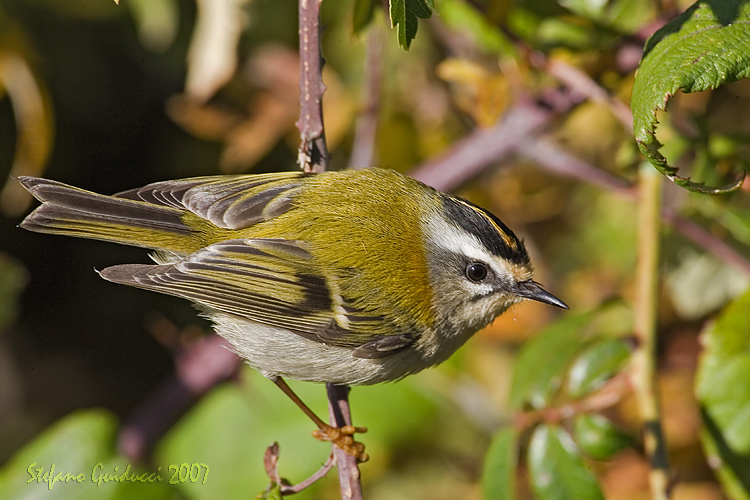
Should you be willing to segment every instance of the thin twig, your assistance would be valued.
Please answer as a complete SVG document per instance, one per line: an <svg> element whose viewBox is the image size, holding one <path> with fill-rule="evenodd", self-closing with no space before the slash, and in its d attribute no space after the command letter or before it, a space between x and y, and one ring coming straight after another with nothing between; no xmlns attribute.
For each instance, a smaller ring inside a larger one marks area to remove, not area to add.
<svg viewBox="0 0 750 500"><path fill-rule="evenodd" d="M329 455L328 459L323 466L309 477L303 481L295 485L288 485L282 484L282 479L278 471L278 466L280 451L278 443L273 442L267 449L264 456L264 465L267 473L273 484L279 485L282 494L294 494L302 491L319 480L326 476L334 464L333 454Z"/></svg>
<svg viewBox="0 0 750 500"><path fill-rule="evenodd" d="M490 129L478 129L465 138L458 142L445 153L422 164L410 172L410 176L443 191L450 191L482 172L487 166L501 161L517 151L518 145L541 132L542 128L548 124L556 113L547 106L521 98L519 103L508 110L501 121Z"/></svg>
<svg viewBox="0 0 750 500"><path fill-rule="evenodd" d="M644 448L651 466L650 481L652 498L656 500L667 500L670 496L670 486L668 474L668 464L665 441L661 425L660 407L657 391L657 310L659 298L659 268L662 176L649 165L643 164L639 172L638 238L638 254L636 274L636 300L634 310L634 332L639 341L639 345L632 358L631 367L635 394L643 424Z"/></svg>
<svg viewBox="0 0 750 500"><path fill-rule="evenodd" d="M528 141L523 141L518 147L518 153L528 159L533 161L551 173L568 177L593 185L603 190L625 195L636 196L629 182L574 156L547 138L535 138Z"/></svg>
<svg viewBox="0 0 750 500"><path fill-rule="evenodd" d="M284 485L281 486L281 490L282 494L290 494L299 493L327 475L327 474L334 465L334 456L332 452L323 466L317 471L305 480L295 485L290 486Z"/></svg>
<svg viewBox="0 0 750 500"><path fill-rule="evenodd" d="M628 132L632 131L633 125L632 113L627 104L612 96L586 73L578 68L560 60L549 60L542 52L534 51L528 55L530 63L539 69L543 70L574 91L580 93L590 100L607 106L615 117L621 122Z"/></svg>
<svg viewBox="0 0 750 500"><path fill-rule="evenodd" d="M299 39L300 61L300 117L296 125L300 131L301 141L298 154L298 162L303 170L307 172L320 172L327 169L329 158L324 132L322 106L322 98L326 88L322 80L322 66L324 62L320 49L320 26L319 15L321 0L299 0Z"/></svg>
<svg viewBox="0 0 750 500"><path fill-rule="evenodd" d="M722 261L741 271L746 275L750 275L750 261L721 239L715 236L705 229L693 221L679 216L672 208L664 208L662 211L662 217L665 221L673 226L678 232L698 246L717 257Z"/></svg>
<svg viewBox="0 0 750 500"><path fill-rule="evenodd" d="M515 416L515 425L520 432L539 422L556 423L582 413L599 411L617 404L632 387L628 372L621 372L605 383L598 391L582 399L557 407L547 408L535 411L522 412Z"/></svg>
<svg viewBox="0 0 750 500"><path fill-rule="evenodd" d="M340 448L334 447L333 452L339 475L340 490L342 496L342 500L362 500L362 489L360 479L360 473L357 462L357 458L347 453ZM337 427L352 425L348 400L349 386L330 384L326 384L329 403L329 412L331 424Z"/></svg>
<svg viewBox="0 0 750 500"><path fill-rule="evenodd" d="M354 169L367 168L374 166L376 161L375 150L379 106L381 98L384 42L385 38L383 28L375 22L369 29L367 36L363 82L361 92L361 108L357 117L352 152L350 159L349 166Z"/></svg>

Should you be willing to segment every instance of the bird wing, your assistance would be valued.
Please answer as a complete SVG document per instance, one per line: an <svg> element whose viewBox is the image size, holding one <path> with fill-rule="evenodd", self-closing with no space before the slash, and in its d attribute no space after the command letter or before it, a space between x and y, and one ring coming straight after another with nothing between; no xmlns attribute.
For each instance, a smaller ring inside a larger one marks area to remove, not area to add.
<svg viewBox="0 0 750 500"><path fill-rule="evenodd" d="M242 229L262 221L270 219L284 212L290 207L298 189L311 174L300 172L225 176L198 177L173 181L165 181L150 184L144 187L117 193L114 197L143 201L153 204L188 210L222 228L229 229Z"/></svg>
<svg viewBox="0 0 750 500"><path fill-rule="evenodd" d="M204 248L175 263L158 265L132 264L118 265L104 269L101 274L106 280L185 298L213 309L238 316L267 325L286 329L307 338L327 344L352 348L355 357L374 358L387 356L414 342L417 336L403 331L377 311L355 308L340 294L336 276L322 268L307 249L304 242L279 239L256 238L228 240Z"/></svg>

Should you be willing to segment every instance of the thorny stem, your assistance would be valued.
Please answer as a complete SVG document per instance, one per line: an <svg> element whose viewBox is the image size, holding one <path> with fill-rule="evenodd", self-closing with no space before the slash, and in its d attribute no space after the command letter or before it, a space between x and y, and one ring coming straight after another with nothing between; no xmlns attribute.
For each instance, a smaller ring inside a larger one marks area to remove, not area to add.
<svg viewBox="0 0 750 500"><path fill-rule="evenodd" d="M322 80L322 66L324 61L320 49L320 28L319 15L321 0L299 0L299 39L300 61L300 117L296 124L300 132L301 141L298 154L298 162L303 170L307 172L320 172L326 170L329 158L324 131L322 107L322 98L326 88Z"/></svg>
<svg viewBox="0 0 750 500"><path fill-rule="evenodd" d="M300 78L300 118L296 125L300 131L301 141L298 157L298 161L302 169L309 172L326 171L329 158L323 124L322 97L326 87L322 81L322 67L323 59L320 49L320 21L319 16L321 0L299 0ZM339 475L342 499L361 500L362 496L359 471L356 457L348 454L334 445L333 452ZM343 386L327 385L331 423L338 427L351 424L348 397L349 387Z"/></svg>
<svg viewBox="0 0 750 500"><path fill-rule="evenodd" d="M632 358L631 366L634 391L643 423L644 447L652 469L649 478L652 496L656 500L667 500L670 496L670 488L666 447L661 425L659 401L657 391L657 317L661 214L661 175L649 165L644 163L639 172L638 234L638 253L636 275L636 293L634 327L634 332L639 341L639 345Z"/></svg>

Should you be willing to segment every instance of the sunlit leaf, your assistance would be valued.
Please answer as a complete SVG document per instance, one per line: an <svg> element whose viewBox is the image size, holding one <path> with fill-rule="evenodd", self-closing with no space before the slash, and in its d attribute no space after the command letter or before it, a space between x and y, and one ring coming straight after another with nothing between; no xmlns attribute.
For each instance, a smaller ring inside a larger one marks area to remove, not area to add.
<svg viewBox="0 0 750 500"><path fill-rule="evenodd" d="M472 38L483 50L503 56L514 56L516 52L514 45L496 24L490 22L482 12L469 3L456 0L442 0L437 3L436 10L442 22L452 29L463 33Z"/></svg>
<svg viewBox="0 0 750 500"><path fill-rule="evenodd" d="M84 500L134 500L138 499L153 500L169 497L173 486L169 486L168 466L163 467L163 474L144 470L116 453L116 440L118 424L114 416L104 410L84 410L68 415L44 431L17 453L0 472L0 498L19 500L42 498L52 500L74 498ZM125 480L135 474L149 474L156 473L152 482ZM49 479L49 474L54 466L56 481ZM66 474L75 478L65 481Z"/></svg>
<svg viewBox="0 0 750 500"><path fill-rule="evenodd" d="M278 441L280 449L278 468L280 475L293 483L301 481L317 470L330 454L330 446L311 437L314 425L275 385L248 367L242 374L243 384L217 388L201 400L161 441L156 451L160 463L202 462L210 466L210 476L206 484L181 483L178 488L193 499L240 498L265 489L269 482L263 462L265 451L271 442ZM350 401L355 425L366 425L370 430L360 438L366 444L368 452L374 457L399 444L432 438L424 431L425 423L434 419L434 404L415 392L407 381L397 384L353 388ZM292 388L318 415L327 416L324 385L289 381ZM393 425L393 417L399 413L399 425ZM317 485L308 491L314 496Z"/></svg>
<svg viewBox="0 0 750 500"><path fill-rule="evenodd" d="M560 0L560 3L572 11L584 17L592 19L596 19L600 18L609 1L610 0Z"/></svg>
<svg viewBox="0 0 750 500"><path fill-rule="evenodd" d="M661 145L655 136L656 111L665 109L667 101L679 90L687 93L703 91L750 76L750 3L743 0L726 0L721 2L705 0L696 3L691 8L655 33L646 44L643 59L637 74L632 94L632 103L635 137L642 152L650 161L656 169L677 184L693 191L711 194L719 194L738 188L744 178L744 171L735 181L724 187L709 187L677 175L678 169L669 165L659 150Z"/></svg>
<svg viewBox="0 0 750 500"><path fill-rule="evenodd" d="M604 498L601 490L594 475L587 469L575 444L565 430L558 426L540 425L535 429L530 442L528 453L528 463L532 487L539 500L596 500Z"/></svg>
<svg viewBox="0 0 750 500"><path fill-rule="evenodd" d="M515 408L521 408L526 402L535 408L542 408L548 405L555 392L561 385L566 375L569 364L582 347L582 342L586 339L581 330L593 319L591 313L577 316L569 316L554 323L541 332L532 340L526 344L519 355L515 369L510 398L510 405Z"/></svg>
<svg viewBox="0 0 750 500"><path fill-rule="evenodd" d="M574 420L573 435L576 443L583 453L592 458L599 460L607 460L619 451L633 443L633 439L621 431L607 418L599 414L585 413L576 416Z"/></svg>
<svg viewBox="0 0 750 500"><path fill-rule="evenodd" d="M704 428L699 432L709 466L714 469L726 495L733 500L750 500L750 454L737 453L730 449L713 419L704 410L703 415Z"/></svg>
<svg viewBox="0 0 750 500"><path fill-rule="evenodd" d="M267 489L259 495L255 497L258 500L282 500L281 485L274 483Z"/></svg>
<svg viewBox="0 0 750 500"><path fill-rule="evenodd" d="M301 481L317 469L318 464L314 458L324 462L330 448L311 437L312 424L272 383L247 370L243 375L248 377L245 391L240 391L237 386L224 386L211 392L164 437L156 451L157 458L163 463L202 462L210 466L210 476L206 484L179 484L185 494L194 499L236 498L264 490L269 482L263 463L264 452L271 441L278 440L280 444L279 473L293 482ZM308 386L297 393L317 411L321 410L310 402ZM313 386L321 391L320 396L325 397L321 386Z"/></svg>
<svg viewBox="0 0 750 500"><path fill-rule="evenodd" d="M494 435L488 451L485 457L484 468L482 478L482 489L485 500L513 500L515 496L515 478L518 455L517 443L518 437L516 429L512 427L508 427L499 431Z"/></svg>
<svg viewBox="0 0 750 500"><path fill-rule="evenodd" d="M685 319L694 319L699 318L716 310L725 305L728 301L744 292L750 283L750 279L744 273L738 273L736 269L724 261L709 253L703 253L691 248L686 248L678 253L679 264L668 273L666 282L667 288L671 295L674 307L681 317Z"/></svg>
<svg viewBox="0 0 750 500"><path fill-rule="evenodd" d="M391 24L391 26L397 30L397 37L399 45L404 49L408 50L412 41L416 35L418 24L418 18L426 19L432 16L433 8L433 0L390 0L389 4Z"/></svg>
<svg viewBox="0 0 750 500"><path fill-rule="evenodd" d="M617 373L623 366L632 351L624 341L617 339L603 339L588 347L576 358L570 370L567 383L567 391L572 398L581 398L599 389L606 381Z"/></svg>
<svg viewBox="0 0 750 500"><path fill-rule="evenodd" d="M701 357L697 376L696 393L706 412L712 419L729 449L738 454L750 455L750 385L750 290L728 306L716 320L701 335L704 351Z"/></svg>

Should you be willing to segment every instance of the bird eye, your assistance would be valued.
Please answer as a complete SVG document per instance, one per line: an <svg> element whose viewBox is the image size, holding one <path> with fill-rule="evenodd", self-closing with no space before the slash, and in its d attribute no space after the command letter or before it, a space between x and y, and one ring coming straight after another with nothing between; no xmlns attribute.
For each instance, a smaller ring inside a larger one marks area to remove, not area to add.
<svg viewBox="0 0 750 500"><path fill-rule="evenodd" d="M488 274L488 269L484 264L480 263L470 263L466 268L465 274L468 279L474 282L480 282L486 278Z"/></svg>

